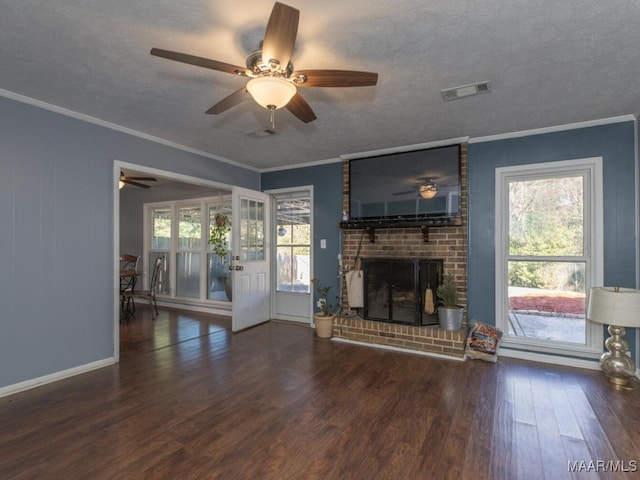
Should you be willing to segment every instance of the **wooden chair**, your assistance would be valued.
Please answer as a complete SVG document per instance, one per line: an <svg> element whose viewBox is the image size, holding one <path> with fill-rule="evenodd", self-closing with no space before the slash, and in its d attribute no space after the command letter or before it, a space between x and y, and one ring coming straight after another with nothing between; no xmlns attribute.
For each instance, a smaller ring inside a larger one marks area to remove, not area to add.
<svg viewBox="0 0 640 480"><path fill-rule="evenodd" d="M125 292L123 295L128 306L130 301L133 307L133 311L135 311L134 298L143 298L147 299L152 310L152 319L156 318L159 312L158 311L156 300L156 295L161 278L162 272L162 266L164 262L164 257L162 256L156 259L153 269L149 285L149 290L143 291L134 290Z"/></svg>
<svg viewBox="0 0 640 480"><path fill-rule="evenodd" d="M125 314L130 313L132 306L124 294L127 292L134 292L138 274L139 276L138 267L139 257L134 255L126 254L120 255L120 291L121 313Z"/></svg>

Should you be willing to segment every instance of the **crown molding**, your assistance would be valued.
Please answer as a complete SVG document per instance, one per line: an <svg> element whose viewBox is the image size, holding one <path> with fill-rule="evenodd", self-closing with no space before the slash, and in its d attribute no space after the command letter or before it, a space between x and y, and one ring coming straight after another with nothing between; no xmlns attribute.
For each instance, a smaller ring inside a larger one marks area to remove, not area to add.
<svg viewBox="0 0 640 480"><path fill-rule="evenodd" d="M552 133L576 129L619 123L637 120L636 116L631 114L620 116L612 117L588 121L549 127L507 133L480 137L473 137L469 139L469 144L488 142L515 138Z"/></svg>
<svg viewBox="0 0 640 480"><path fill-rule="evenodd" d="M204 157L241 168L260 173L259 169L222 157L208 153L154 136L116 124L68 109L51 104L6 90L0 89L0 96L46 110L79 120L90 123L159 144Z"/></svg>

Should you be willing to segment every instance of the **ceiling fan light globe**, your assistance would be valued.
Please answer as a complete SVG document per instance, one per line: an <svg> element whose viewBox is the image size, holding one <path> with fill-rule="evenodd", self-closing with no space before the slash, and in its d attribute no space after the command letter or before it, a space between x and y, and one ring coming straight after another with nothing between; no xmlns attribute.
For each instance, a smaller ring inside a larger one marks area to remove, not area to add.
<svg viewBox="0 0 640 480"><path fill-rule="evenodd" d="M255 101L263 107L267 109L278 109L284 107L293 97L297 91L296 87L290 82L278 77L268 76L264 76L252 79L248 82L246 87L249 92Z"/></svg>
<svg viewBox="0 0 640 480"><path fill-rule="evenodd" d="M422 185L419 190L419 192L421 197L426 199L430 199L435 197L437 193L437 187L434 186L436 185Z"/></svg>

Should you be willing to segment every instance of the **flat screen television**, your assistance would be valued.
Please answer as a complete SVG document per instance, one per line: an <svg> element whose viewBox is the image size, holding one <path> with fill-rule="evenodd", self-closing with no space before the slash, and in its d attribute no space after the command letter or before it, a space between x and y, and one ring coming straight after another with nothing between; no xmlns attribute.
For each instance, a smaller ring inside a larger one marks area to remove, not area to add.
<svg viewBox="0 0 640 480"><path fill-rule="evenodd" d="M350 207L348 223L355 226L359 223L368 223L377 222L391 224L395 222L403 223L420 222L427 224L450 224L460 216L461 181L460 183L461 153L460 144L420 150L404 152L351 160L349 166L349 203Z"/></svg>

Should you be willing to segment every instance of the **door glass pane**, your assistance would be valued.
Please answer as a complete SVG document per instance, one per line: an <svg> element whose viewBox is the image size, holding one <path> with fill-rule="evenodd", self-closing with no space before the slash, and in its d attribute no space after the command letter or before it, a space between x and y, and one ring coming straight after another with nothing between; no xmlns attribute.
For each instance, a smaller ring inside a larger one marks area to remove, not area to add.
<svg viewBox="0 0 640 480"><path fill-rule="evenodd" d="M582 256L584 251L583 205L583 176L552 178L509 182L509 247L511 255Z"/></svg>
<svg viewBox="0 0 640 480"><path fill-rule="evenodd" d="M265 225L264 206L264 202L255 200L241 199L240 226L240 256L242 261L259 261L265 259L264 236Z"/></svg>
<svg viewBox="0 0 640 480"><path fill-rule="evenodd" d="M276 200L277 224L276 234L277 252L277 287L278 291L310 293L310 254L311 250L310 197L293 197L280 198Z"/></svg>
<svg viewBox="0 0 640 480"><path fill-rule="evenodd" d="M293 261L292 251L289 246L277 246L277 287L278 291L293 291L293 277L292 272L294 259Z"/></svg>
<svg viewBox="0 0 640 480"><path fill-rule="evenodd" d="M178 227L179 231L178 240L178 248L181 250L186 250L199 249L202 241L202 235L201 228L202 226L201 211L200 207L187 207L178 209L178 219L179 223Z"/></svg>
<svg viewBox="0 0 640 480"><path fill-rule="evenodd" d="M167 250L171 248L171 208L160 208L152 210L152 240L151 249L156 250Z"/></svg>
<svg viewBox="0 0 640 480"><path fill-rule="evenodd" d="M200 253L196 252L181 252L176 255L176 295L182 297L199 298L200 273Z"/></svg>

